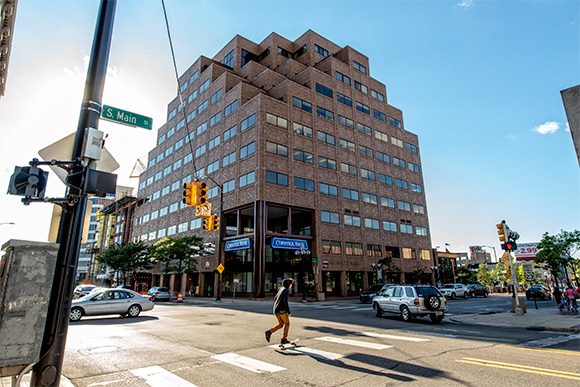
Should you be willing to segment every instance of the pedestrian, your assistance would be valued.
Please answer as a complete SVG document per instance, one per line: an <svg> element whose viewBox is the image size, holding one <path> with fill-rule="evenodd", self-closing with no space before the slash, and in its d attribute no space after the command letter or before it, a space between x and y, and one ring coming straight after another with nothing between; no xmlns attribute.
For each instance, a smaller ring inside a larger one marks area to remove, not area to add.
<svg viewBox="0 0 580 387"><path fill-rule="evenodd" d="M276 326L265 331L265 336L267 341L270 342L271 335L279 329L284 328L281 340L281 344L287 344L291 342L287 339L289 331L290 321L290 310L288 302L289 294L289 290L294 282L293 278L287 278L282 281L282 285L275 297L274 301L273 312L278 322Z"/></svg>
<svg viewBox="0 0 580 387"><path fill-rule="evenodd" d="M567 289L565 289L565 293L568 300L568 306L571 311L575 311L577 310L577 306L575 294L574 290L570 284L569 283Z"/></svg>
<svg viewBox="0 0 580 387"><path fill-rule="evenodd" d="M563 309L562 308L561 302L562 298L562 294L558 286L555 286L554 288L553 295L556 302L558 306L559 310Z"/></svg>

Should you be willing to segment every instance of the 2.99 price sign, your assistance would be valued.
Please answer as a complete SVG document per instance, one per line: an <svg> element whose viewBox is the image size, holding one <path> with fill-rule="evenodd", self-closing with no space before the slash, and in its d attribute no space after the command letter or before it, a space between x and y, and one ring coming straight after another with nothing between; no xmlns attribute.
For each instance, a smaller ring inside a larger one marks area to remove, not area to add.
<svg viewBox="0 0 580 387"><path fill-rule="evenodd" d="M536 258L536 255L539 250L537 248L537 243L518 243L518 248L514 253L517 259L532 259Z"/></svg>

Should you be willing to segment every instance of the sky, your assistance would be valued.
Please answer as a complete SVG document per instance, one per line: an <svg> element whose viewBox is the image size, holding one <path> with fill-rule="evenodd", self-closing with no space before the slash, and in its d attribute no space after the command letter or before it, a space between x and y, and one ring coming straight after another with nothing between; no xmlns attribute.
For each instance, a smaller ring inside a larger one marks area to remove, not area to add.
<svg viewBox="0 0 580 387"><path fill-rule="evenodd" d="M164 0L180 76L201 54L211 58L237 34L258 43L274 32L292 41L311 29L342 47L349 45L370 58L370 75L387 86L387 102L403 111L405 129L418 135L432 245L455 252L466 252L471 245L493 246L501 253L495 225L502 220L521 235L520 242L538 242L543 234L580 229L580 170L559 91L580 84L580 1L391 0L306 0L284 1ZM99 2L94 0L19 1L5 94L0 100L0 181L7 187L15 166L26 166L39 150L76 131ZM157 130L166 121L167 105L178 93L161 0L123 0L118 2L103 103L153 118L153 131L101 121L98 129L108 134L106 146L122 167L117 170L118 184L137 187L139 180L129 177L137 159L143 160L155 145ZM37 202L25 207L18 196L0 195L0 244L12 239L47 241L52 205ZM55 174L50 172L46 197L62 197L66 189Z"/></svg>

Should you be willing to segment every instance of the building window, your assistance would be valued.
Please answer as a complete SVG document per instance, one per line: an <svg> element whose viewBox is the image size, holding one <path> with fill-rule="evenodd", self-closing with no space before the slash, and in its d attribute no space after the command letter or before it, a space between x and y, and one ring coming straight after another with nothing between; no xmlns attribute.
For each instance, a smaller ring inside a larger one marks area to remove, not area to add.
<svg viewBox="0 0 580 387"><path fill-rule="evenodd" d="M197 89L193 91L188 97L188 103L190 103L197 97L198 93Z"/></svg>
<svg viewBox="0 0 580 387"><path fill-rule="evenodd" d="M210 103L213 104L217 102L222 96L222 89L220 88L217 92L212 95L210 99Z"/></svg>
<svg viewBox="0 0 580 387"><path fill-rule="evenodd" d="M172 154L173 152L173 145L169 147L168 147L165 152L165 157L166 157Z"/></svg>
<svg viewBox="0 0 580 387"><path fill-rule="evenodd" d="M192 220L190 223L190 228L191 230L200 229L202 225L202 219L200 218L199 218Z"/></svg>
<svg viewBox="0 0 580 387"><path fill-rule="evenodd" d="M357 127L358 131L364 134L368 135L372 135L372 129L369 127L363 124L359 123L357 123Z"/></svg>
<svg viewBox="0 0 580 387"><path fill-rule="evenodd" d="M286 146L268 141L266 143L266 152L278 155L284 157L288 157L288 149Z"/></svg>
<svg viewBox="0 0 580 387"><path fill-rule="evenodd" d="M200 85L199 90L199 94L200 94L206 90L209 86L210 81L208 78L205 82Z"/></svg>
<svg viewBox="0 0 580 387"><path fill-rule="evenodd" d="M326 109L319 106L317 106L316 112L319 117L322 117L332 121L334 120L334 113L331 111Z"/></svg>
<svg viewBox="0 0 580 387"><path fill-rule="evenodd" d="M357 176L358 175L356 166L345 163L341 163L341 172L347 173L351 175Z"/></svg>
<svg viewBox="0 0 580 387"><path fill-rule="evenodd" d="M235 151L225 156L222 160L222 167L225 167L235 162L236 160L236 153Z"/></svg>
<svg viewBox="0 0 580 387"><path fill-rule="evenodd" d="M371 96L376 99L382 102L386 101L385 100L385 98L383 94L379 92L372 89L371 90Z"/></svg>
<svg viewBox="0 0 580 387"><path fill-rule="evenodd" d="M341 241L322 240L322 252L326 254L341 254Z"/></svg>
<svg viewBox="0 0 580 387"><path fill-rule="evenodd" d="M321 217L321 221L327 223L339 224L339 214L334 212L324 211L320 211Z"/></svg>
<svg viewBox="0 0 580 387"><path fill-rule="evenodd" d="M240 160L254 153L255 153L255 142L253 142L245 146L240 149Z"/></svg>
<svg viewBox="0 0 580 387"><path fill-rule="evenodd" d="M207 121L197 127L196 132L197 136L198 136L207 130Z"/></svg>
<svg viewBox="0 0 580 387"><path fill-rule="evenodd" d="M313 132L312 128L297 123L293 123L293 132L307 137L312 138L313 134Z"/></svg>
<svg viewBox="0 0 580 387"><path fill-rule="evenodd" d="M365 228L374 229L380 230L380 224L378 219L365 218Z"/></svg>
<svg viewBox="0 0 580 387"><path fill-rule="evenodd" d="M169 206L169 213L171 213L176 212L179 208L179 203L181 202L177 202L172 204Z"/></svg>
<svg viewBox="0 0 580 387"><path fill-rule="evenodd" d="M394 118L390 117L389 118L389 124L399 128L403 127L402 126L401 121L398 120Z"/></svg>
<svg viewBox="0 0 580 387"><path fill-rule="evenodd" d="M350 77L347 76L337 71L336 72L336 79L350 86L351 85L351 81Z"/></svg>
<svg viewBox="0 0 580 387"><path fill-rule="evenodd" d="M331 145L335 145L335 138L334 136L321 131L318 131L318 140Z"/></svg>
<svg viewBox="0 0 580 387"><path fill-rule="evenodd" d="M229 181L224 183L222 187L223 191L224 194L233 191L235 188L235 179L233 179Z"/></svg>
<svg viewBox="0 0 580 387"><path fill-rule="evenodd" d="M405 161L396 157L393 157L393 165L397 166L401 168L406 168L406 164Z"/></svg>
<svg viewBox="0 0 580 387"><path fill-rule="evenodd" d="M314 192L314 181L297 177L294 177L294 188L309 191Z"/></svg>
<svg viewBox="0 0 580 387"><path fill-rule="evenodd" d="M266 122L271 125L279 127L285 129L287 129L287 120L281 117L276 116L269 113L266 113Z"/></svg>
<svg viewBox="0 0 580 387"><path fill-rule="evenodd" d="M329 56L329 52L325 49L321 47L316 44L314 44L314 51L324 56L324 57L328 57Z"/></svg>
<svg viewBox="0 0 580 387"><path fill-rule="evenodd" d="M288 186L288 175L267 170L266 173L266 182L270 183L284 186Z"/></svg>
<svg viewBox="0 0 580 387"><path fill-rule="evenodd" d="M224 111L224 116L226 117L232 113L232 112L236 111L238 106L237 104L237 100L236 100L227 106L226 107Z"/></svg>
<svg viewBox="0 0 580 387"><path fill-rule="evenodd" d="M190 77L189 82L191 85L198 77L199 73L198 71L194 71L196 72Z"/></svg>
<svg viewBox="0 0 580 387"><path fill-rule="evenodd" d="M376 181L376 179L375 172L361 168L361 177L374 181Z"/></svg>
<svg viewBox="0 0 580 387"><path fill-rule="evenodd" d="M395 203L394 199L383 197L381 197L381 205L390 208L395 208Z"/></svg>
<svg viewBox="0 0 580 387"><path fill-rule="evenodd" d="M339 146L344 149L354 152L355 152L355 145L353 142L340 138L339 141Z"/></svg>
<svg viewBox="0 0 580 387"><path fill-rule="evenodd" d="M411 225L405 224L401 224L400 227L400 232L404 234L413 234L413 226Z"/></svg>
<svg viewBox="0 0 580 387"><path fill-rule="evenodd" d="M377 160L378 160L385 163L390 163L390 156L384 153L377 151Z"/></svg>
<svg viewBox="0 0 580 387"><path fill-rule="evenodd" d="M352 99L348 97L337 92L337 98L338 102L340 102L350 107L352 107Z"/></svg>
<svg viewBox="0 0 580 387"><path fill-rule="evenodd" d="M155 181L156 181L160 180L163 176L163 172L161 171L155 174Z"/></svg>
<svg viewBox="0 0 580 387"><path fill-rule="evenodd" d="M244 175L240 176L239 181L239 186L240 188L253 183L255 182L255 171L253 171Z"/></svg>
<svg viewBox="0 0 580 387"><path fill-rule="evenodd" d="M231 138L237 134L237 127L235 124L234 126L225 131L223 135L223 140L224 142Z"/></svg>
<svg viewBox="0 0 580 387"><path fill-rule="evenodd" d="M375 130L375 138L376 138L382 141L388 142L388 135L384 133L377 130Z"/></svg>
<svg viewBox="0 0 580 387"><path fill-rule="evenodd" d="M321 167L327 168L332 170L336 170L337 167L336 162L335 160L323 156L319 156L319 160L318 165Z"/></svg>
<svg viewBox="0 0 580 387"><path fill-rule="evenodd" d="M188 228L188 222L183 222L185 223L180 223L178 226L178 231L179 233L186 232Z"/></svg>
<svg viewBox="0 0 580 387"><path fill-rule="evenodd" d="M211 127L217 123L221 120L221 111L215 115L210 118L209 122L209 126Z"/></svg>
<svg viewBox="0 0 580 387"><path fill-rule="evenodd" d="M174 147L175 149L176 150L182 147L184 142L184 139L181 139L176 142Z"/></svg>
<svg viewBox="0 0 580 387"><path fill-rule="evenodd" d="M170 186L168 186L164 187L161 191L161 196L163 196L167 195L170 191Z"/></svg>
<svg viewBox="0 0 580 387"><path fill-rule="evenodd" d="M416 154L417 152L418 154L418 150L417 146L414 145L409 143L406 143L406 149Z"/></svg>
<svg viewBox="0 0 580 387"><path fill-rule="evenodd" d="M392 144L401 148L403 148L403 144L402 140L399 139L394 137L391 137L391 142Z"/></svg>
<svg viewBox="0 0 580 387"><path fill-rule="evenodd" d="M366 94L368 94L368 90L367 86L356 81L354 82L355 86L355 90L356 89Z"/></svg>
<svg viewBox="0 0 580 387"><path fill-rule="evenodd" d="M232 50L224 57L223 62L224 65L230 68L233 68L234 66L234 50Z"/></svg>
<svg viewBox="0 0 580 387"><path fill-rule="evenodd" d="M413 212L417 214L425 214L425 210L424 206L415 204L413 204Z"/></svg>
<svg viewBox="0 0 580 387"><path fill-rule="evenodd" d="M361 145L359 145L359 153L364 156L371 158L375 157L374 156L374 153L372 149Z"/></svg>
<svg viewBox="0 0 580 387"><path fill-rule="evenodd" d="M158 145L162 144L166 139L166 135L164 134L160 136L158 140Z"/></svg>
<svg viewBox="0 0 580 387"><path fill-rule="evenodd" d="M175 162L174 161L173 168L174 171L178 169L182 166L182 160L180 159Z"/></svg>
<svg viewBox="0 0 580 387"><path fill-rule="evenodd" d="M353 60L353 65L354 69L355 69L363 73L363 74L367 74L367 70L365 66Z"/></svg>
<svg viewBox="0 0 580 387"><path fill-rule="evenodd" d="M156 239L156 231L151 231L153 232L149 232L148 237L149 240L153 240Z"/></svg>
<svg viewBox="0 0 580 387"><path fill-rule="evenodd" d="M170 120L176 116L176 109L173 109L173 110L169 112L167 120L169 121Z"/></svg>
<svg viewBox="0 0 580 387"><path fill-rule="evenodd" d="M348 226L360 227L361 225L361 220L359 216L347 215L346 213L344 216L344 224Z"/></svg>
<svg viewBox="0 0 580 387"><path fill-rule="evenodd" d="M219 145L220 143L220 136L218 135L209 141L208 146L208 150L210 150Z"/></svg>
<svg viewBox="0 0 580 387"><path fill-rule="evenodd" d="M318 83L316 83L315 86L315 91L326 96L330 98L333 98L333 90L325 86Z"/></svg>
<svg viewBox="0 0 580 387"><path fill-rule="evenodd" d="M409 203L402 201L398 201L398 209L407 211L411 211L411 207L410 203Z"/></svg>
<svg viewBox="0 0 580 387"><path fill-rule="evenodd" d="M427 236L427 228L425 227L416 227L416 235L423 236Z"/></svg>
<svg viewBox="0 0 580 387"><path fill-rule="evenodd" d="M389 185L393 185L393 181L391 176L386 175L379 173L379 182L385 184Z"/></svg>
<svg viewBox="0 0 580 387"><path fill-rule="evenodd" d="M359 200L359 192L355 190L353 190L346 188L343 187L342 190L342 197L346 199L357 201Z"/></svg>
<svg viewBox="0 0 580 387"><path fill-rule="evenodd" d="M383 221L383 230L386 231L397 232L397 224L394 222L387 221Z"/></svg>
<svg viewBox="0 0 580 387"><path fill-rule="evenodd" d="M374 109L373 110L373 116L376 118L381 120L382 121L386 122L386 115L383 113Z"/></svg>
<svg viewBox="0 0 580 387"><path fill-rule="evenodd" d="M294 160L296 160L304 162L309 164L313 164L313 154L308 152L297 149L294 149Z"/></svg>
<svg viewBox="0 0 580 387"><path fill-rule="evenodd" d="M185 164L192 161L193 159L193 157L191 153L188 153L185 157L184 155L183 164Z"/></svg>
<svg viewBox="0 0 580 387"><path fill-rule="evenodd" d="M412 172L420 173L420 169L419 165L409 162L408 165L409 170L414 171Z"/></svg>
<svg viewBox="0 0 580 387"><path fill-rule="evenodd" d="M382 257L382 254L380 245L371 244L367 244L367 256L370 257Z"/></svg>
<svg viewBox="0 0 580 387"><path fill-rule="evenodd" d="M168 207L166 206L164 207L162 207L159 211L159 215L160 217L164 216L168 214Z"/></svg>
<svg viewBox="0 0 580 387"><path fill-rule="evenodd" d="M370 109L368 106L357 101L356 104L356 109L366 114L369 114L370 116Z"/></svg>
<svg viewBox="0 0 580 387"><path fill-rule="evenodd" d="M403 189L408 189L408 185L407 181L406 181L399 179L395 179L395 183L396 187Z"/></svg>
<svg viewBox="0 0 580 387"><path fill-rule="evenodd" d="M345 254L348 255L362 256L363 254L362 244L360 243L349 242L345 242Z"/></svg>
<svg viewBox="0 0 580 387"><path fill-rule="evenodd" d="M319 189L321 194L325 194L331 196L338 197L338 187L336 186L324 183L320 182L322 183L319 183Z"/></svg>
<svg viewBox="0 0 580 387"><path fill-rule="evenodd" d="M411 192L412 191L418 193L422 193L423 191L422 186L418 184L412 183L410 183Z"/></svg>
<svg viewBox="0 0 580 387"><path fill-rule="evenodd" d="M207 166L207 171L208 175L218 170L219 170L219 160L217 160Z"/></svg>
<svg viewBox="0 0 580 387"><path fill-rule="evenodd" d="M204 154L206 151L206 144L201 145L203 146L198 147L195 151L195 157L197 158Z"/></svg>
<svg viewBox="0 0 580 387"><path fill-rule="evenodd" d="M363 202L371 204L378 204L377 197L376 195L363 192Z"/></svg>
<svg viewBox="0 0 580 387"><path fill-rule="evenodd" d="M308 112L311 113L312 111L312 105L308 102L303 100L296 97L293 97L293 106Z"/></svg>
<svg viewBox="0 0 580 387"><path fill-rule="evenodd" d="M172 128L168 130L167 134L167 138L170 138L175 132L175 127L172 127ZM180 122L180 123L184 121L183 120L181 121ZM180 129L182 127L181 125Z"/></svg>
<svg viewBox="0 0 580 387"><path fill-rule="evenodd" d="M242 121L240 124L240 132L243 131L256 124L256 115L255 113L250 116Z"/></svg>
<svg viewBox="0 0 580 387"><path fill-rule="evenodd" d="M198 110L198 114L201 113L207 109L209 105L209 101L207 100L204 101L204 102L199 105Z"/></svg>
<svg viewBox="0 0 580 387"><path fill-rule="evenodd" d="M354 129L354 124L353 120L350 119L340 115L338 115L338 123L351 129Z"/></svg>

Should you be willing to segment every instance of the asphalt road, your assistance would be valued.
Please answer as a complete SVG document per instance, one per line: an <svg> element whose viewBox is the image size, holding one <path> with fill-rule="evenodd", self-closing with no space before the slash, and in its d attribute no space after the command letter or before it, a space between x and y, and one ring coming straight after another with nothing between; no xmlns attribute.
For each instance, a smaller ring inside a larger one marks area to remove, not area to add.
<svg viewBox="0 0 580 387"><path fill-rule="evenodd" d="M275 344L281 333L276 332L268 344L264 337L264 331L277 323L271 313L271 302L261 302L224 300L220 303L210 302L192 304L160 303L154 309L137 318L101 317L87 318L70 325L63 374L76 386L200 386L372 386L401 385L412 382L416 385L465 386L492 386L509 384L515 386L545 385L576 386L580 378L578 335L456 324L450 321L435 325L428 319L418 319L411 323L405 323L395 316L375 317L369 304L363 305L356 301L292 304L291 330L290 339L299 338L298 347L281 351ZM501 307L491 298L479 305L480 299L450 301L451 312L469 307Z"/></svg>

